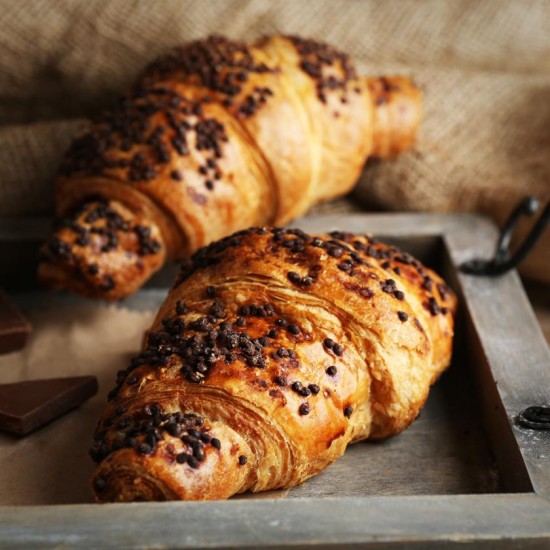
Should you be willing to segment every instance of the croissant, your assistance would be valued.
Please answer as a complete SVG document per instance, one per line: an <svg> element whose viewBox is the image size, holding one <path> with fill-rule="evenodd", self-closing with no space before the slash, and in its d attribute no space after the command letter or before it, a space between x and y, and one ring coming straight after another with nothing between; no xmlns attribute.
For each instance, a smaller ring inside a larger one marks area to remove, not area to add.
<svg viewBox="0 0 550 550"><path fill-rule="evenodd" d="M62 162L56 188L57 226L42 250L39 278L51 288L68 288L88 296L112 300L122 298L137 290L168 259L183 259L202 246L234 231L255 225L284 224L305 212L312 205L347 193L352 188L368 155L387 157L397 155L412 145L420 117L421 93L408 78L359 78L347 56L328 46L296 37L273 36L249 45L216 36L175 49L146 68L130 92L123 97L115 108L103 114L76 138Z"/></svg>
<svg viewBox="0 0 550 550"><path fill-rule="evenodd" d="M118 377L96 431L91 455L98 464L92 479L93 492L98 502L185 499L224 499L238 493L291 487L313 476L343 454L348 444L368 438L382 439L402 431L416 418L428 395L429 387L450 363L456 297L439 276L406 253L367 237L338 232L323 236L310 236L300 230L252 227L200 249L184 266L148 333L143 350Z"/></svg>

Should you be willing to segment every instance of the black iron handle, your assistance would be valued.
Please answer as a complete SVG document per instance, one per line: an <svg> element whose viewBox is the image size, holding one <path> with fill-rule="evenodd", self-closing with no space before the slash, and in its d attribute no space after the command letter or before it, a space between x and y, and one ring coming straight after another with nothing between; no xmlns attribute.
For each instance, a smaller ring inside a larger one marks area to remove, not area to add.
<svg viewBox="0 0 550 550"><path fill-rule="evenodd" d="M473 275L482 276L495 276L500 275L516 267L530 252L550 222L550 202L545 208L533 227L531 231L524 241L512 255L509 250L510 241L515 228L522 217L531 216L536 212L540 204L536 197L530 196L522 200L514 210L503 227L496 245L494 257L488 260L478 259L469 260L459 266L460 271Z"/></svg>

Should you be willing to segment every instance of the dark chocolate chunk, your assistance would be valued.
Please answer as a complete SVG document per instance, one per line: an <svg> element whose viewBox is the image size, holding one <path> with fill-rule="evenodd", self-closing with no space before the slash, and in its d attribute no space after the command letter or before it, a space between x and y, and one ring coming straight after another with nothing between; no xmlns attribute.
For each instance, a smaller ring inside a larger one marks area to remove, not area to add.
<svg viewBox="0 0 550 550"><path fill-rule="evenodd" d="M338 356L342 356L343 352L344 349L342 345L335 342L332 348L333 352Z"/></svg>
<svg viewBox="0 0 550 550"><path fill-rule="evenodd" d="M320 389L318 385L314 384L309 384L308 387L311 393L311 394L316 395L319 393Z"/></svg>
<svg viewBox="0 0 550 550"><path fill-rule="evenodd" d="M17 435L25 435L66 413L97 393L98 387L97 378L93 376L82 376L78 377L59 378L29 381L0 385L0 430L8 431Z"/></svg>
<svg viewBox="0 0 550 550"><path fill-rule="evenodd" d="M26 343L27 339L31 332L31 326L15 306L1 290L0 293L0 354L5 353L9 353L23 348Z"/></svg>
<svg viewBox="0 0 550 550"><path fill-rule="evenodd" d="M176 456L176 462L179 464L185 464L188 460L189 459L189 455L185 453L181 453Z"/></svg>
<svg viewBox="0 0 550 550"><path fill-rule="evenodd" d="M193 456L189 456L187 460L189 466L194 469L198 468L199 464L199 460L197 459Z"/></svg>
<svg viewBox="0 0 550 550"><path fill-rule="evenodd" d="M300 329L297 325L293 324L289 324L287 328L288 332L289 332L294 335L296 335L300 334Z"/></svg>

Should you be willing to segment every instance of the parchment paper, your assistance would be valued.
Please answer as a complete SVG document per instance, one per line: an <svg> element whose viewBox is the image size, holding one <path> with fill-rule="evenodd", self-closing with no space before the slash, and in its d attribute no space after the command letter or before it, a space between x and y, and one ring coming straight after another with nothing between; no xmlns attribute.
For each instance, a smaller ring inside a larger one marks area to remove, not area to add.
<svg viewBox="0 0 550 550"><path fill-rule="evenodd" d="M92 443L92 435L100 413L106 402L106 395L114 385L117 370L127 367L129 357L139 349L143 333L152 322L155 311L137 312L118 306L99 305L90 303L71 307L63 306L28 313L34 332L26 348L22 351L0 356L0 384L33 379L85 375L97 375L99 383L99 393L78 408L24 438L17 438L0 432L0 505L34 505L79 503L92 502L88 483L94 465L87 452Z"/></svg>

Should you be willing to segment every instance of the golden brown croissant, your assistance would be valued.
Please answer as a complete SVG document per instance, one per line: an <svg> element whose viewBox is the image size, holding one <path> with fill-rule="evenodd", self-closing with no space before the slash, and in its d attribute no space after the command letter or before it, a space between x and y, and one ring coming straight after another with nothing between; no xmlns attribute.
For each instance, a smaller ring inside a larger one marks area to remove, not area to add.
<svg viewBox="0 0 550 550"><path fill-rule="evenodd" d="M241 492L291 487L313 476L343 454L348 444L366 438L384 438L400 432L416 418L428 395L429 387L450 362L456 298L440 277L407 254L369 238L338 232L325 236L309 236L300 230L254 228L237 233L198 251L185 266L154 321L142 351L119 376L96 431L92 457L99 463L92 481L97 501L124 501L178 499L222 499Z"/></svg>
<svg viewBox="0 0 550 550"><path fill-rule="evenodd" d="M347 56L328 46L294 37L274 36L249 45L216 36L181 47L147 67L130 93L121 99L116 107L91 124L73 143L62 164L55 194L60 223L43 250L39 278L53 288L67 287L94 298L117 299L131 294L169 258L181 259L217 238L253 225L282 224L304 213L312 204L349 193L368 155L387 157L400 153L412 145L420 117L421 94L408 78L359 78Z"/></svg>

